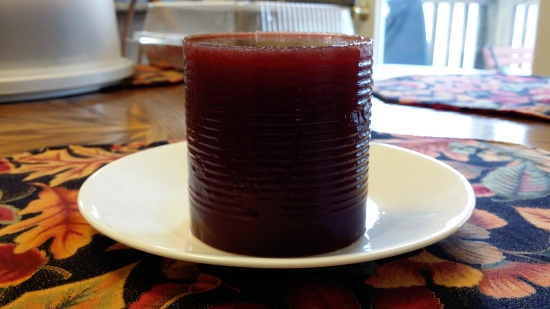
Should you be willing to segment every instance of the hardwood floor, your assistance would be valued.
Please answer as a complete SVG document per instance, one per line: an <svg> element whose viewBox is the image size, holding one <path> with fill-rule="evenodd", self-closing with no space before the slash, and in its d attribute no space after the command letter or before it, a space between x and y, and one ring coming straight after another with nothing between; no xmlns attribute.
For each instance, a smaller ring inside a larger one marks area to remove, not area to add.
<svg viewBox="0 0 550 309"><path fill-rule="evenodd" d="M185 139L185 113L183 84L173 86L169 86L112 90L59 99L20 103L0 104L0 158L43 147L76 144L124 143L135 141L148 142L171 139ZM425 108L388 104L373 99L372 129L382 132L427 136L471 138L530 145L550 150L550 122L546 121L520 118L489 116L436 110Z"/></svg>

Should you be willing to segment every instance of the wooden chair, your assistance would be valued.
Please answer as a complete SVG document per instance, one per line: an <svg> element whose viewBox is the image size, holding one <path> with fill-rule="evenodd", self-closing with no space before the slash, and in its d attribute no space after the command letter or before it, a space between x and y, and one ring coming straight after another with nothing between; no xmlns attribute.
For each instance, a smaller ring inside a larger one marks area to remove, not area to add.
<svg viewBox="0 0 550 309"><path fill-rule="evenodd" d="M487 69L492 69L504 74L529 75L531 74L531 69L533 58L533 48L522 47L520 48L514 48L510 46L494 46L487 44L483 49L483 55L485 63Z"/></svg>

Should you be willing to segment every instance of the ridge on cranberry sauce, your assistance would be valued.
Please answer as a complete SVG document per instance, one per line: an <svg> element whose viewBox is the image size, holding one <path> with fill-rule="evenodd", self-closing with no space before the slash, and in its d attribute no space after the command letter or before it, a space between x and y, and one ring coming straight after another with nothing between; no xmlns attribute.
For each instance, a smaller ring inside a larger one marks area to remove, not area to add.
<svg viewBox="0 0 550 309"><path fill-rule="evenodd" d="M365 229L371 106L372 41L355 36L341 36L282 34L256 34L189 37L184 40L186 103L186 118L188 142L190 211L192 233L205 243L221 250L247 255L277 257L299 256L323 253L346 247L364 235Z"/></svg>

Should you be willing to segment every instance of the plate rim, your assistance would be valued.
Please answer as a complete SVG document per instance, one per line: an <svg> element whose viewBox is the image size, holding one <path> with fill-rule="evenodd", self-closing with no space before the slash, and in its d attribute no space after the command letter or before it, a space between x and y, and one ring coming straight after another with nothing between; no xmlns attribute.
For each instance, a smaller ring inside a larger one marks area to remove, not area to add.
<svg viewBox="0 0 550 309"><path fill-rule="evenodd" d="M319 255L300 257L278 258L249 256L217 251L218 255L191 252L158 247L136 238L129 238L121 233L103 224L89 212L81 196L87 189L87 184L100 175L105 169L112 168L111 164L124 160L128 160L133 157L148 151L164 151L168 148L181 146L188 143L185 141L150 148L134 153L114 161L100 168L87 178L79 190L77 201L79 211L87 222L102 235L133 248L159 256L191 262L215 265L254 268L306 268L334 266L366 262L414 251L435 243L453 234L467 222L474 210L476 201L474 191L468 180L452 167L436 159L415 151L394 145L371 141L371 146L390 148L397 151L406 152L407 154L421 157L443 167L457 177L464 185L467 201L460 212L460 216L455 217L458 221L453 225L440 229L424 238L416 241L371 252L363 252L347 253L343 255L338 255L339 250Z"/></svg>

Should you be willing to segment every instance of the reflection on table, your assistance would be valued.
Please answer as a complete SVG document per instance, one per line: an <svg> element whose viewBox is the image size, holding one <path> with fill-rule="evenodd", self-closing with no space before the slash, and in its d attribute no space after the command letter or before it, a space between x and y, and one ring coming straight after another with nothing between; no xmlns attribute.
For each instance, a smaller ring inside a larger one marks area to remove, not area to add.
<svg viewBox="0 0 550 309"><path fill-rule="evenodd" d="M167 86L118 89L109 89L99 92L70 97L47 100L6 104L0 105L0 156L11 155L37 148L60 145L75 144L121 143L135 141L153 141L185 138L185 127L184 90L182 84ZM445 111L384 103L373 98L372 129L381 132L443 137L471 138L523 144L550 149L550 122L516 117ZM390 65L382 65L374 69L376 80L408 74L455 73L475 74L484 72L459 70L445 71L431 67Z"/></svg>

